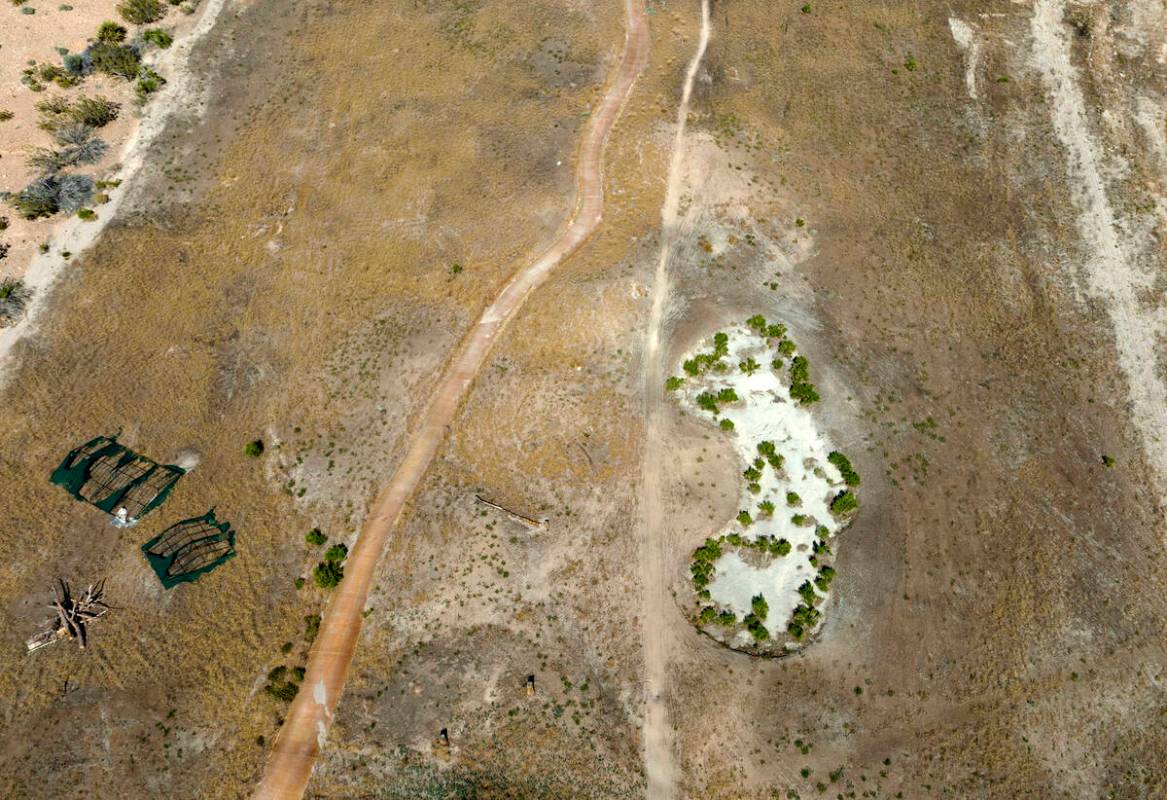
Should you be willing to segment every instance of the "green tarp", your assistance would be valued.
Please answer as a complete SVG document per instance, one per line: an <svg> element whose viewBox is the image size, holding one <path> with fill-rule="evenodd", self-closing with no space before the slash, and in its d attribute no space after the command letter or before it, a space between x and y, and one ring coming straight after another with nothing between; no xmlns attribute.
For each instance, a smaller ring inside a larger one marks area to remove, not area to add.
<svg viewBox="0 0 1167 800"><path fill-rule="evenodd" d="M202 516L181 521L170 527L142 546L142 550L164 587L168 589L182 582L193 581L235 556L235 535L229 524L216 520L213 509Z"/></svg>
<svg viewBox="0 0 1167 800"><path fill-rule="evenodd" d="M130 450L117 442L115 437L99 436L69 453L52 474L50 480L64 488L77 499L91 504L108 514L115 514L119 508L126 508L130 520L137 520L164 502L178 480L185 472L182 468L172 465L161 465Z"/></svg>

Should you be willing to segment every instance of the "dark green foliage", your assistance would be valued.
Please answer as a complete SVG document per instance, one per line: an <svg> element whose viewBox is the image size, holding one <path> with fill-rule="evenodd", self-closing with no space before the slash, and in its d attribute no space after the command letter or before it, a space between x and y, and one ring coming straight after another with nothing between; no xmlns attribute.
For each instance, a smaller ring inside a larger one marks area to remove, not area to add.
<svg viewBox="0 0 1167 800"><path fill-rule="evenodd" d="M142 35L143 40L152 44L162 49L167 49L173 44L173 38L171 34L166 31L161 29L154 28L145 30Z"/></svg>
<svg viewBox="0 0 1167 800"><path fill-rule="evenodd" d="M676 376L671 376L666 381L666 391L675 391L681 387L684 382L683 378Z"/></svg>
<svg viewBox="0 0 1167 800"><path fill-rule="evenodd" d="M728 354L728 335L723 332L719 332L714 335L714 359L720 358Z"/></svg>
<svg viewBox="0 0 1167 800"><path fill-rule="evenodd" d="M701 624L711 624L716 620L718 613L715 607L709 606L704 606L701 611L698 618Z"/></svg>
<svg viewBox="0 0 1167 800"><path fill-rule="evenodd" d="M82 208L77 211L77 216L84 221L95 221L97 217L96 213L91 209L87 208Z"/></svg>
<svg viewBox="0 0 1167 800"><path fill-rule="evenodd" d="M782 538L773 543L771 547L771 553L775 555L784 557L790 553L792 549L792 545L789 541Z"/></svg>
<svg viewBox="0 0 1167 800"><path fill-rule="evenodd" d="M814 606L818 600L818 596L815 591L814 587L810 581L804 581L798 589L798 593L802 598L805 604L809 606Z"/></svg>
<svg viewBox="0 0 1167 800"><path fill-rule="evenodd" d="M343 567L339 562L333 561L325 561L318 564L313 570L313 577L314 581L318 587L326 589L332 589L339 584L343 578Z"/></svg>
<svg viewBox="0 0 1167 800"><path fill-rule="evenodd" d="M725 538L731 545L736 546L742 546L745 540L741 536L739 533L734 532L727 535Z"/></svg>
<svg viewBox="0 0 1167 800"><path fill-rule="evenodd" d="M761 333L766 330L767 323L765 318L761 314L755 315L746 320L747 326Z"/></svg>
<svg viewBox="0 0 1167 800"><path fill-rule="evenodd" d="M696 549L693 554L693 559L699 561L714 562L723 554L718 540L708 538L702 546Z"/></svg>
<svg viewBox="0 0 1167 800"><path fill-rule="evenodd" d="M820 569L819 574L815 580L815 584L818 589L824 593L828 591L832 581L837 572L830 566L825 566Z"/></svg>
<svg viewBox="0 0 1167 800"><path fill-rule="evenodd" d="M859 504L856 496L849 489L838 494L832 501L830 505L830 510L835 514L840 516L848 514L856 510Z"/></svg>
<svg viewBox="0 0 1167 800"><path fill-rule="evenodd" d="M1116 465L1116 461L1113 457L1104 454L1102 457L1102 463L1108 468L1112 468Z"/></svg>
<svg viewBox="0 0 1167 800"><path fill-rule="evenodd" d="M308 544L316 546L322 545L326 542L328 537L318 528L314 528L305 535L305 540Z"/></svg>
<svg viewBox="0 0 1167 800"><path fill-rule="evenodd" d="M719 613L717 619L717 624L724 626L733 626L736 622L736 615L731 611L726 610Z"/></svg>
<svg viewBox="0 0 1167 800"><path fill-rule="evenodd" d="M797 493L790 491L786 493L786 501L787 505L793 507L801 505L801 498Z"/></svg>
<svg viewBox="0 0 1167 800"><path fill-rule="evenodd" d="M771 516L775 509L774 502L767 500L759 503L758 506L760 513L766 516Z"/></svg>
<svg viewBox="0 0 1167 800"><path fill-rule="evenodd" d="M746 616L743 621L747 629L756 641L765 641L769 639L769 634L761 621L756 615L751 613Z"/></svg>
<svg viewBox="0 0 1167 800"><path fill-rule="evenodd" d="M328 548L324 556L324 561L332 563L340 563L346 559L348 552L347 544L339 543Z"/></svg>
<svg viewBox="0 0 1167 800"><path fill-rule="evenodd" d="M762 473L756 466L750 466L743 472L743 476L749 481L758 481L760 478Z"/></svg>
<svg viewBox="0 0 1167 800"><path fill-rule="evenodd" d="M832 451L828 456L828 461L838 469L844 481L848 486L853 487L860 485L860 476L853 468L849 460L845 455L838 451Z"/></svg>
<svg viewBox="0 0 1167 800"><path fill-rule="evenodd" d="M264 453L265 447L261 438L250 442L245 446L244 451L245 455L252 458L258 458Z"/></svg>
<svg viewBox="0 0 1167 800"><path fill-rule="evenodd" d="M152 94L159 90L166 82L164 78L156 72L148 67L142 66L139 73L139 78L135 86L135 94L139 102L143 102Z"/></svg>
<svg viewBox="0 0 1167 800"><path fill-rule="evenodd" d="M125 45L98 43L91 48L89 52L95 70L104 74L121 77L127 80L132 80L137 77L141 66L140 59L136 51Z"/></svg>
<svg viewBox="0 0 1167 800"><path fill-rule="evenodd" d="M309 643L313 642L317 635L321 624L322 619L319 614L311 614L304 617L306 625L305 632L305 638Z"/></svg>
<svg viewBox="0 0 1167 800"><path fill-rule="evenodd" d="M788 339L783 339L778 345L778 349L781 354L786 357L792 356L795 352L796 348L794 342Z"/></svg>
<svg viewBox="0 0 1167 800"><path fill-rule="evenodd" d="M726 418L722 418L719 423L720 430L728 431L733 430L735 426L732 420Z"/></svg>
<svg viewBox="0 0 1167 800"><path fill-rule="evenodd" d="M306 674L306 669L302 666L297 666L292 670L293 675L293 679L297 682L302 682Z"/></svg>
<svg viewBox="0 0 1167 800"><path fill-rule="evenodd" d="M117 10L122 19L132 24L140 25L154 22L162 18L166 12L165 6L158 0L124 0L117 5Z"/></svg>
<svg viewBox="0 0 1167 800"><path fill-rule="evenodd" d="M804 356L795 356L790 367L789 372L792 383L800 383L808 381L809 377L809 362Z"/></svg>
<svg viewBox="0 0 1167 800"><path fill-rule="evenodd" d="M748 357L747 359L739 363L739 368L744 374L751 375L761 367L753 357Z"/></svg>
<svg viewBox="0 0 1167 800"><path fill-rule="evenodd" d="M689 359L683 362L682 367L684 371L691 376L695 376L699 374L701 370L701 365L699 361L695 359Z"/></svg>
<svg viewBox="0 0 1167 800"><path fill-rule="evenodd" d="M812 383L795 383L791 385L790 393L791 397L803 405L809 405L821 399Z"/></svg>
<svg viewBox="0 0 1167 800"><path fill-rule="evenodd" d="M119 44L125 41L127 34L127 29L123 26L113 21L104 21L98 28L96 36L97 41L102 44Z"/></svg>
<svg viewBox="0 0 1167 800"><path fill-rule="evenodd" d="M768 604L763 595L760 594L755 596L751 600L751 608L754 615L761 620L765 620L768 614Z"/></svg>
<svg viewBox="0 0 1167 800"><path fill-rule="evenodd" d="M717 402L726 404L738 402L739 398L735 391L732 387L727 387L719 390L716 397Z"/></svg>
<svg viewBox="0 0 1167 800"><path fill-rule="evenodd" d="M287 682L281 682L277 684L268 683L265 687L265 692L270 696L280 701L290 703L295 697L299 688L296 684Z"/></svg>
<svg viewBox="0 0 1167 800"><path fill-rule="evenodd" d="M747 527L752 524L753 520L748 510L741 510L736 518L740 524Z"/></svg>
<svg viewBox="0 0 1167 800"><path fill-rule="evenodd" d="M716 415L719 413L716 397L708 392L703 392L697 396L696 401L699 407Z"/></svg>
<svg viewBox="0 0 1167 800"><path fill-rule="evenodd" d="M269 672L267 677L269 682L279 682L284 680L287 670L286 666L281 665L274 668Z"/></svg>
<svg viewBox="0 0 1167 800"><path fill-rule="evenodd" d="M797 526L803 526L809 523L811 519L806 515L800 514L796 514L791 517L792 523Z"/></svg>
<svg viewBox="0 0 1167 800"><path fill-rule="evenodd" d="M782 340L786 335L787 329L785 325L778 323L767 325L766 334L766 338Z"/></svg>

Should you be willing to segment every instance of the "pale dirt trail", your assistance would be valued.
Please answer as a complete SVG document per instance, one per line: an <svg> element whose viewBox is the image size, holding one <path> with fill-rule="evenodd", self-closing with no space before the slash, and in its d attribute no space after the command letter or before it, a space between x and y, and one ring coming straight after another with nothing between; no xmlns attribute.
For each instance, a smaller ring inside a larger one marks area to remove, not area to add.
<svg viewBox="0 0 1167 800"><path fill-rule="evenodd" d="M641 625L644 658L646 716L643 730L648 800L668 800L676 796L678 779L673 734L667 709L667 694L669 651L669 627L663 623L673 612L668 593L667 553L661 480L663 464L663 384L665 379L660 349L661 328L669 292L668 265L677 231L677 216L683 180L686 124L693 85L708 43L710 32L709 1L702 0L702 20L697 48L687 70L672 147L662 218L661 248L653 285L652 306L643 354L646 414L646 438L640 501L642 606Z"/></svg>
<svg viewBox="0 0 1167 800"><path fill-rule="evenodd" d="M1087 256L1081 266L1090 294L1104 302L1113 327L1119 366L1128 380L1131 418L1139 434L1149 463L1153 466L1161 493L1167 482L1167 388L1157 369L1159 338L1165 331L1167 315L1155 290L1155 276L1138 266L1138 248L1124 233L1124 225L1109 199L1104 148L1092 128L1085 99L1072 58L1069 26L1064 22L1065 0L1036 0L1031 24L1033 62L1041 73L1050 98L1053 129L1065 151L1067 174L1077 214L1077 225Z"/></svg>
<svg viewBox="0 0 1167 800"><path fill-rule="evenodd" d="M375 501L365 525L345 565L345 577L330 599L310 656L302 689L293 700L254 798L302 798L338 704L357 645L369 591L387 539L442 443L461 403L498 334L532 292L556 266L575 252L599 224L603 205L602 159L605 142L648 58L650 39L646 14L640 0L624 0L627 24L623 58L592 119L579 153L576 206L568 228L543 256L517 273L485 311L450 362L423 417L405 459Z"/></svg>

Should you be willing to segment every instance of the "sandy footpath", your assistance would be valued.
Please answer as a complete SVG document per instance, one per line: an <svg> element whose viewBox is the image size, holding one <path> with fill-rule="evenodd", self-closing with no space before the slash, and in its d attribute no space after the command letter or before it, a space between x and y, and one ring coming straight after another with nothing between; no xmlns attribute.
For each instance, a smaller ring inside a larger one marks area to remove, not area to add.
<svg viewBox="0 0 1167 800"><path fill-rule="evenodd" d="M36 176L25 163L29 149L52 145L50 135L37 126L36 102L58 95L70 100L83 96L103 96L121 104L120 118L98 131L110 148L98 164L78 170L97 179L120 179L121 186L107 191L110 201L96 206L97 220L87 221L61 214L35 221L25 220L6 202L0 210L9 225L0 235L0 242L10 245L7 257L0 261L0 278L22 278L33 294L24 314L14 326L0 329L0 388L11 374L13 345L31 331L44 307L48 290L69 262L94 242L104 227L115 215L142 164L146 150L176 111L199 111L206 104L187 69L189 55L196 42L211 29L226 5L226 0L203 0L191 15L170 6L165 18L148 26L133 26L120 21L113 0L82 0L68 11L69 4L51 4L30 0L20 7L4 4L0 12L0 111L12 112L12 119L0 122L0 189L17 192ZM60 65L59 47L81 53L103 20L115 20L129 29L131 39L140 27L162 28L176 38L169 49L150 48L142 59L168 81L142 108L134 102L133 83L92 73L77 87L64 89L51 85L37 93L21 83L22 73L30 61ZM23 14L22 8L35 8L36 14Z"/></svg>

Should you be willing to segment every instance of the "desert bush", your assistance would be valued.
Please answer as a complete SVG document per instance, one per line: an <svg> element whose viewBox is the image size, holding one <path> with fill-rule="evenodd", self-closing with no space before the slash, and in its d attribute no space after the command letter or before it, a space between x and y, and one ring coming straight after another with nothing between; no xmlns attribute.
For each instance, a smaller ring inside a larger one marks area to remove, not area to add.
<svg viewBox="0 0 1167 800"><path fill-rule="evenodd" d="M744 617L743 622L751 635L757 642L765 641L769 639L769 634L759 618L751 613Z"/></svg>
<svg viewBox="0 0 1167 800"><path fill-rule="evenodd" d="M683 385L684 381L683 379L677 376L670 376L666 381L666 391L675 391Z"/></svg>
<svg viewBox="0 0 1167 800"><path fill-rule="evenodd" d="M786 501L787 505L793 507L801 505L801 499L799 495L791 490L786 493Z"/></svg>
<svg viewBox="0 0 1167 800"><path fill-rule="evenodd" d="M759 363L752 357L748 357L746 360L739 362L739 368L744 374L751 375L760 368Z"/></svg>
<svg viewBox="0 0 1167 800"><path fill-rule="evenodd" d="M295 697L298 691L298 686L293 683L281 681L277 683L269 683L264 688L266 693L270 696L283 702L291 702Z"/></svg>
<svg viewBox="0 0 1167 800"><path fill-rule="evenodd" d="M115 7L122 19L132 24L140 25L154 22L162 18L166 12L165 6L158 0L124 0Z"/></svg>
<svg viewBox="0 0 1167 800"><path fill-rule="evenodd" d="M121 107L118 103L101 96L91 98L82 96L68 107L67 115L76 123L88 126L93 129L100 128L117 119Z"/></svg>
<svg viewBox="0 0 1167 800"><path fill-rule="evenodd" d="M746 320L746 325L751 328L759 332L764 332L766 328L767 324L765 317L759 314L753 316Z"/></svg>
<svg viewBox="0 0 1167 800"><path fill-rule="evenodd" d="M92 209L86 208L82 208L77 211L77 216L84 221L94 221L97 219L97 215Z"/></svg>
<svg viewBox="0 0 1167 800"><path fill-rule="evenodd" d="M155 28L145 30L142 34L143 41L153 44L161 49L167 49L173 44L173 36L165 30Z"/></svg>
<svg viewBox="0 0 1167 800"><path fill-rule="evenodd" d="M856 496L850 490L846 490L839 493L832 501L830 505L830 509L834 514L842 516L850 513L856 510L859 504Z"/></svg>
<svg viewBox="0 0 1167 800"><path fill-rule="evenodd" d="M838 451L832 451L828 456L828 461L838 469L844 481L847 485L852 487L860 485L860 478L857 472L853 468L849 460L845 455Z"/></svg>
<svg viewBox="0 0 1167 800"><path fill-rule="evenodd" d="M743 476L749 481L758 481L763 473L755 466L750 466L743 472Z"/></svg>
<svg viewBox="0 0 1167 800"><path fill-rule="evenodd" d="M125 45L99 43L90 48L89 53L95 70L102 73L123 78L127 80L132 80L138 76L141 64L139 54L132 48Z"/></svg>
<svg viewBox="0 0 1167 800"><path fill-rule="evenodd" d="M726 404L738 402L739 398L735 390L731 387L726 387L719 390L716 397L717 403L726 403Z"/></svg>
<svg viewBox="0 0 1167 800"><path fill-rule="evenodd" d="M58 195L60 187L60 180L53 176L42 176L31 183L21 191L10 198L10 202L23 218L32 220L53 215L59 211Z"/></svg>
<svg viewBox="0 0 1167 800"><path fill-rule="evenodd" d="M322 619L319 614L311 614L304 617L305 623L305 638L309 643L313 642L317 635L321 624Z"/></svg>
<svg viewBox="0 0 1167 800"><path fill-rule="evenodd" d="M308 544L316 546L322 545L326 542L328 537L318 528L314 528L305 535L305 539Z"/></svg>
<svg viewBox="0 0 1167 800"><path fill-rule="evenodd" d="M790 357L795 353L796 349L794 342L788 339L784 339L778 343L778 349L781 354L786 357Z"/></svg>
<svg viewBox="0 0 1167 800"><path fill-rule="evenodd" d="M94 181L90 176L82 175L64 175L59 178L58 183L57 202L59 209L67 213L72 213L89 204L92 198L94 189Z"/></svg>
<svg viewBox="0 0 1167 800"><path fill-rule="evenodd" d="M739 546L743 545L744 541L740 534L736 532L728 534L725 538L731 545L735 546Z"/></svg>
<svg viewBox="0 0 1167 800"><path fill-rule="evenodd" d="M0 122L5 122L9 121L14 118L15 114L11 110L5 109L0 109Z"/></svg>
<svg viewBox="0 0 1167 800"><path fill-rule="evenodd" d="M696 402L699 407L716 415L719 413L716 397L708 392L701 392L696 398Z"/></svg>
<svg viewBox="0 0 1167 800"><path fill-rule="evenodd" d="M814 386L809 383L795 383L791 385L790 392L791 398L797 401L802 405L809 405L815 403L821 399Z"/></svg>
<svg viewBox="0 0 1167 800"><path fill-rule="evenodd" d="M701 370L701 363L696 359L689 359L683 362L682 367L683 371L692 376L695 376L699 374Z"/></svg>
<svg viewBox="0 0 1167 800"><path fill-rule="evenodd" d="M139 102L145 102L148 96L156 92L166 83L165 79L151 68L143 66L140 70L139 78L135 86L135 94Z"/></svg>
<svg viewBox="0 0 1167 800"><path fill-rule="evenodd" d="M263 454L265 447L261 438L247 443L244 449L245 455L252 458L258 458Z"/></svg>
<svg viewBox="0 0 1167 800"><path fill-rule="evenodd" d="M766 516L772 516L775 509L774 502L766 500L759 503L758 506L760 513Z"/></svg>
<svg viewBox="0 0 1167 800"><path fill-rule="evenodd" d="M347 557L348 551L347 545L343 543L338 543L328 548L324 556L325 561L331 563L337 563L341 562Z"/></svg>
<svg viewBox="0 0 1167 800"><path fill-rule="evenodd" d="M696 549L693 554L693 559L699 561L703 561L711 563L717 560L722 554L720 544L717 539L707 538L704 544Z"/></svg>
<svg viewBox="0 0 1167 800"><path fill-rule="evenodd" d="M726 610L719 613L717 619L717 624L724 626L733 626L736 622L736 615L731 611Z"/></svg>
<svg viewBox="0 0 1167 800"><path fill-rule="evenodd" d="M704 606L699 613L698 619L701 624L711 624L716 620L718 612L713 606Z"/></svg>
<svg viewBox="0 0 1167 800"><path fill-rule="evenodd" d="M332 561L326 560L316 565L313 571L313 579L317 586L324 589L329 589L333 588L339 584L343 578L343 566L337 561Z"/></svg>
<svg viewBox="0 0 1167 800"><path fill-rule="evenodd" d="M733 421L727 418L722 418L719 423L720 429L724 431L732 431L735 427Z"/></svg>
<svg viewBox="0 0 1167 800"><path fill-rule="evenodd" d="M768 614L768 604L763 595L759 594L751 598L751 606L754 616L761 620L765 620Z"/></svg>
<svg viewBox="0 0 1167 800"><path fill-rule="evenodd" d="M11 325L21 316L31 296L31 292L20 279L10 278L0 279L0 327Z"/></svg>
<svg viewBox="0 0 1167 800"><path fill-rule="evenodd" d="M780 557L784 557L790 553L792 549L791 543L783 538L778 540L771 545L771 553Z"/></svg>
<svg viewBox="0 0 1167 800"><path fill-rule="evenodd" d="M63 67L67 73L76 78L80 78L91 73L93 69L92 60L90 56L86 53L67 53L62 56Z"/></svg>
<svg viewBox="0 0 1167 800"><path fill-rule="evenodd" d="M66 163L61 153L53 148L32 148L26 159L26 165L30 168L38 171L43 175L50 175L59 171Z"/></svg>
<svg viewBox="0 0 1167 800"><path fill-rule="evenodd" d="M119 44L125 41L128 32L126 28L114 21L103 21L99 27L96 34L96 38L99 43L106 44Z"/></svg>
<svg viewBox="0 0 1167 800"><path fill-rule="evenodd" d="M787 329L785 325L778 323L767 325L766 332L766 338L782 340L786 335Z"/></svg>
<svg viewBox="0 0 1167 800"><path fill-rule="evenodd" d="M741 510L736 517L737 521L742 525L747 527L753 523L753 520L748 510Z"/></svg>

